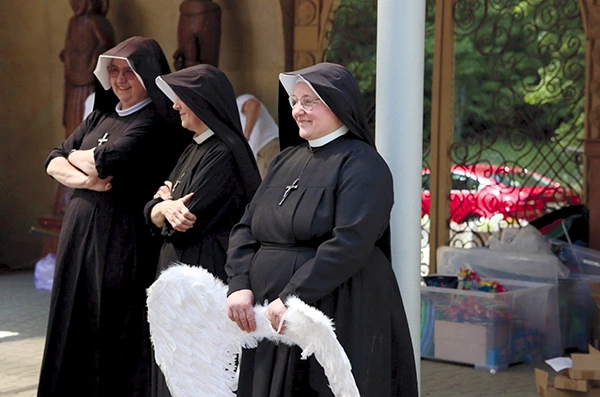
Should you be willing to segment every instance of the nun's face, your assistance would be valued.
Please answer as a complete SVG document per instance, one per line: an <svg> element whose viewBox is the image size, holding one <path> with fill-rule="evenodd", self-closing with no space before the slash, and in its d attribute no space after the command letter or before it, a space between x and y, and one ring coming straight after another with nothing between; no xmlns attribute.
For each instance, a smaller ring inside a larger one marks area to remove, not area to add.
<svg viewBox="0 0 600 397"><path fill-rule="evenodd" d="M310 140L318 139L331 133L340 128L343 124L333 112L320 100L316 94L306 83L298 82L295 86L294 91L294 95L299 101L292 109L292 115L299 127L299 134L303 139ZM311 110L305 110L301 104L302 97L306 97L315 100Z"/></svg>
<svg viewBox="0 0 600 397"><path fill-rule="evenodd" d="M173 108L179 112L181 118L182 126L187 129L195 133L195 137L208 130L208 126L201 120L197 116L179 97L176 97L175 104L174 102Z"/></svg>
<svg viewBox="0 0 600 397"><path fill-rule="evenodd" d="M111 86L115 94L121 102L121 109L124 110L135 105L148 97L147 93L143 86L125 59L113 59L111 66L109 68L109 73Z"/></svg>

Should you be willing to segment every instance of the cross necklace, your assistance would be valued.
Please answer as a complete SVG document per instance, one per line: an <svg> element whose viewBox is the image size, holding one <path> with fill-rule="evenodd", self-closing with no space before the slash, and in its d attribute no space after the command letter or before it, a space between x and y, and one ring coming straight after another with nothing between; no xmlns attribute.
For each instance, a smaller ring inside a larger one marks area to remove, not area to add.
<svg viewBox="0 0 600 397"><path fill-rule="evenodd" d="M298 183L302 175L308 164L313 157L314 153L313 149L309 146L309 150L311 151L311 155L308 158L300 172L297 178L293 181L291 185L286 186L286 188L283 195L281 201L277 205L281 206L291 192L299 187Z"/></svg>
<svg viewBox="0 0 600 397"><path fill-rule="evenodd" d="M98 140L98 146L101 146L102 144L107 142L108 141L107 136L108 138L108 133L105 133L103 137L98 139L97 142Z"/></svg>
<svg viewBox="0 0 600 397"><path fill-rule="evenodd" d="M173 191L174 193L175 189L181 182L186 173L187 172L183 172L176 182L173 185L171 189L171 194L173 197Z"/></svg>
<svg viewBox="0 0 600 397"><path fill-rule="evenodd" d="M298 184L300 177L299 177L295 179L291 185L286 186L286 188L281 200L278 204L280 206L282 205L285 200L288 196L291 191L296 189L298 188Z"/></svg>

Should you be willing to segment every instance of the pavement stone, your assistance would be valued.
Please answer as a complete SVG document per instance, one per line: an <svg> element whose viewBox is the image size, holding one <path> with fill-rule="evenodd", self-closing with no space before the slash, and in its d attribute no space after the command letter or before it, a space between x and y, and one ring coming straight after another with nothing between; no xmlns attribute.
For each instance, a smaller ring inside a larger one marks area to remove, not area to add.
<svg viewBox="0 0 600 397"><path fill-rule="evenodd" d="M0 339L0 397L35 397L44 344L50 296L49 292L36 290L33 281L33 271L0 271L0 331L11 331L19 334ZM495 397L499 396L522 397L537 397L535 389L534 367L544 368L545 364L519 364L511 366L505 371L501 371L494 374L468 366L423 359L421 363L421 397L432 397L462 396L467 397Z"/></svg>

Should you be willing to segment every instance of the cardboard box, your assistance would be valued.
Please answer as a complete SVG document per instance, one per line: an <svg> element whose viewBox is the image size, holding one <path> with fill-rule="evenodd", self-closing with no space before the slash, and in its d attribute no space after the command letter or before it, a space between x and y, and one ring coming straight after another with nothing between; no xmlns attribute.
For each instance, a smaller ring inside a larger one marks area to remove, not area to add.
<svg viewBox="0 0 600 397"><path fill-rule="evenodd" d="M589 382L586 380L575 380L563 375L557 375L554 379L554 387L557 389L570 390L583 392L587 392L590 388Z"/></svg>
<svg viewBox="0 0 600 397"><path fill-rule="evenodd" d="M600 397L600 388L590 388L587 392L576 391L572 390L563 390L555 388L552 383L549 382L549 376L548 372L535 368L536 389L537 393L544 397Z"/></svg>
<svg viewBox="0 0 600 397"><path fill-rule="evenodd" d="M549 381L549 373L540 369L535 369L536 389L539 394L545 397L600 397L600 391L599 384L596 380L600 375L600 352L589 345L589 354L571 354L572 366L567 372L569 376L559 375L555 376L553 384Z"/></svg>
<svg viewBox="0 0 600 397"><path fill-rule="evenodd" d="M510 327L509 323L481 325L441 320L435 320L434 340L435 350L434 357L438 359L463 363L473 364L476 366L486 366L493 367L497 365L501 362L501 356L509 343Z"/></svg>
<svg viewBox="0 0 600 397"><path fill-rule="evenodd" d="M572 367L569 371L569 378L576 380L600 380L600 353L590 345L589 348L590 354L571 354L572 363Z"/></svg>

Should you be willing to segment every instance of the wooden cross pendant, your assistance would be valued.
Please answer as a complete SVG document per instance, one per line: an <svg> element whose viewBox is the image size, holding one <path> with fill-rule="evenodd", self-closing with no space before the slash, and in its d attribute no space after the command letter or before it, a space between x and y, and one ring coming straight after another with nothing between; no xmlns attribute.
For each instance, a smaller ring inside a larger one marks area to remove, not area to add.
<svg viewBox="0 0 600 397"><path fill-rule="evenodd" d="M291 191L297 189L298 187L299 178L295 179L292 184L288 186L286 186L286 189L280 202L279 201L279 206L281 206Z"/></svg>

